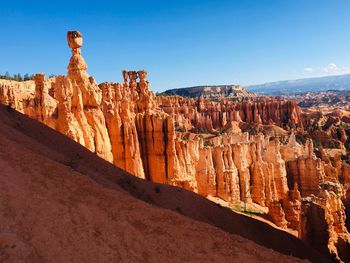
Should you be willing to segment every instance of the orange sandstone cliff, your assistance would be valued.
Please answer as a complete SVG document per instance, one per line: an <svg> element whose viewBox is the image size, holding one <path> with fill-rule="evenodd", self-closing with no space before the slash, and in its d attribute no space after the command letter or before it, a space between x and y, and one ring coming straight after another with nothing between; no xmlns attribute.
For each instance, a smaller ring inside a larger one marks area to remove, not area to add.
<svg viewBox="0 0 350 263"><path fill-rule="evenodd" d="M279 100L267 97L256 98L252 101L235 102L228 99L210 101L203 98L193 99L176 96L156 96L150 91L146 71L123 71L123 83L97 83L87 72L87 66L81 54L82 35L75 30L67 33L68 44L72 51L67 75L48 79L41 73L35 75L34 81L19 82L0 80L0 102L9 106L43 123L67 136L116 166L138 177L161 183L182 187L234 209L238 207L245 211L256 211L279 227L295 231L296 235L327 255L331 253L335 259L346 261L350 259L350 247L349 222L346 218L350 208L350 164L338 155L330 161L325 157L317 155L310 138L303 144L296 140L295 132L303 132L307 123L303 118L301 110L294 101Z"/></svg>

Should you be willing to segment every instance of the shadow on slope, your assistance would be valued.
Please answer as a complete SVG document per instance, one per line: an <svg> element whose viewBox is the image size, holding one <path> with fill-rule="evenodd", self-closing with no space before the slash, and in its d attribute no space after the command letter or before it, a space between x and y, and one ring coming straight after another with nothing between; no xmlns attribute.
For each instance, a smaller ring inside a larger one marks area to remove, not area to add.
<svg viewBox="0 0 350 263"><path fill-rule="evenodd" d="M331 261L295 237L257 220L235 213L228 209L220 206L194 193L173 186L156 184L149 181L139 179L105 161L79 144L71 140L58 132L7 107L0 105L0 136L6 136L41 155L50 156L50 158L88 176L101 185L119 191L125 191L142 200L155 206L176 211L181 214L198 221L204 222L222 229L227 232L241 236L267 248L289 255L314 262L327 262ZM19 132L26 136L15 136Z"/></svg>

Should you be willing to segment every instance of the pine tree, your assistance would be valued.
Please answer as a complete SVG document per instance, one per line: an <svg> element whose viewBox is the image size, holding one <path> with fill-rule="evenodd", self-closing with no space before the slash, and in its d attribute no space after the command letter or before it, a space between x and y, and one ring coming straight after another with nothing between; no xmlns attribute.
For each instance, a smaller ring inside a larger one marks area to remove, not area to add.
<svg viewBox="0 0 350 263"><path fill-rule="evenodd" d="M30 80L30 77L28 73L26 73L23 78L24 81Z"/></svg>
<svg viewBox="0 0 350 263"><path fill-rule="evenodd" d="M5 79L9 79L7 80L11 79L11 77L8 71L7 73L6 71L5 75Z"/></svg>

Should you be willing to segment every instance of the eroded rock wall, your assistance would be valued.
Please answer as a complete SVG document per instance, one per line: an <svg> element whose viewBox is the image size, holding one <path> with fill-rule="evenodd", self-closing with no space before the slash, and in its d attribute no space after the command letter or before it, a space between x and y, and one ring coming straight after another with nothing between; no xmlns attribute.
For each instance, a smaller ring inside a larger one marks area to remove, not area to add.
<svg viewBox="0 0 350 263"><path fill-rule="evenodd" d="M252 204L268 210L267 216L279 227L295 229L300 237L320 249L330 251L340 260L348 257L346 248L350 243L346 213L349 213L350 165L344 160L336 156L331 160L321 152L320 158L316 157L311 139L301 146L296 140L293 129L302 130L304 126L300 110L294 102L267 98L239 103L224 99L217 102L200 99L187 99L176 96L156 97L150 90L146 71L123 71L123 83L97 83L87 72L87 66L81 54L82 38L80 32L68 32L68 42L72 52L67 75L48 79L42 73L35 75L34 81L18 82L0 80L0 102L28 115L73 139L106 160L138 177L182 187L208 198L216 198L225 202L230 206Z"/></svg>

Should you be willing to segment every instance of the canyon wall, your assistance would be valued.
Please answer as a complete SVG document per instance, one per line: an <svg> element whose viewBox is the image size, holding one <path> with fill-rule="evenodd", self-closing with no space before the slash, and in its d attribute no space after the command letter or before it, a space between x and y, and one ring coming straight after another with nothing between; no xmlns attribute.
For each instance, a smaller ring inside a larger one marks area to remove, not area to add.
<svg viewBox="0 0 350 263"><path fill-rule="evenodd" d="M0 102L9 106L55 129L81 144L102 158L138 177L185 188L208 198L221 201L231 208L238 206L267 212L267 217L278 226L295 230L300 238L310 243L326 254L330 251L338 260L344 260L348 258L350 239L347 226L345 205L349 203L350 167L347 161L337 157L334 161L316 157L312 141L308 139L304 145L297 142L293 131L304 130L305 123L300 110L295 102L268 98L257 98L253 101L235 102L225 99L214 102L202 98L192 99L175 96L156 96L150 91L146 71L123 71L123 83L96 83L93 77L87 74L87 66L81 54L82 38L80 32L72 31L67 35L72 54L68 67L68 75L48 79L41 73L35 75L34 81L20 82L0 80Z"/></svg>

